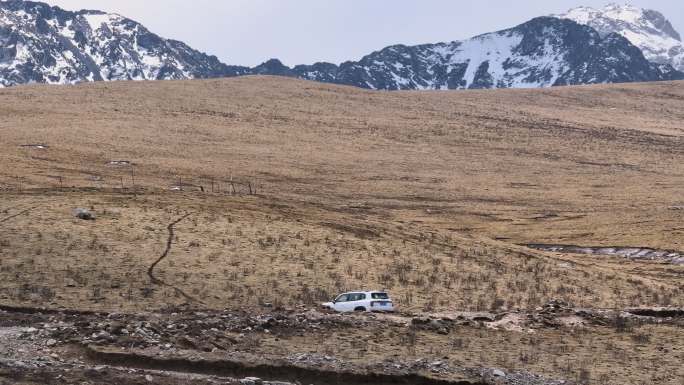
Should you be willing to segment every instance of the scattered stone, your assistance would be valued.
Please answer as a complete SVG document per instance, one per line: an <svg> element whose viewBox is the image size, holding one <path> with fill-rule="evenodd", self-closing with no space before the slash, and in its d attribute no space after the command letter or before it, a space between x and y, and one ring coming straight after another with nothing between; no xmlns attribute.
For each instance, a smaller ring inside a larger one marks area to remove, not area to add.
<svg viewBox="0 0 684 385"><path fill-rule="evenodd" d="M107 163L107 165L114 166L128 166L133 164L130 161L126 160L112 160Z"/></svg>
<svg viewBox="0 0 684 385"><path fill-rule="evenodd" d="M241 380L240 381L241 384L246 385L264 385L263 380L259 379L261 378L253 377L248 377Z"/></svg>
<svg viewBox="0 0 684 385"><path fill-rule="evenodd" d="M101 332L93 334L93 340L99 342L113 342L117 340L112 335L105 331L101 331Z"/></svg>
<svg viewBox="0 0 684 385"><path fill-rule="evenodd" d="M542 306L541 312L546 314L553 313L572 312L572 305L564 301L557 299L552 299Z"/></svg>
<svg viewBox="0 0 684 385"><path fill-rule="evenodd" d="M679 258L684 258L684 253L675 251L663 250L644 247L587 247L571 245L528 244L527 247L538 250L549 252L590 255L595 256L612 256L625 258L633 260L644 261L658 261L666 263L674 264L679 262Z"/></svg>
<svg viewBox="0 0 684 385"><path fill-rule="evenodd" d="M449 334L454 325L454 321L449 319L434 319L427 317L420 317L416 318L413 318L411 322L412 327L418 329L422 330L426 330L435 332L439 334L445 335Z"/></svg>
<svg viewBox="0 0 684 385"><path fill-rule="evenodd" d="M96 218L95 214L94 214L88 210L83 208L78 208L74 210L74 215L78 218L82 220L84 220L91 221L96 219Z"/></svg>
<svg viewBox="0 0 684 385"><path fill-rule="evenodd" d="M23 145L20 145L20 147L26 148L30 148L35 149L44 150L49 148L49 146L44 144L27 144Z"/></svg>

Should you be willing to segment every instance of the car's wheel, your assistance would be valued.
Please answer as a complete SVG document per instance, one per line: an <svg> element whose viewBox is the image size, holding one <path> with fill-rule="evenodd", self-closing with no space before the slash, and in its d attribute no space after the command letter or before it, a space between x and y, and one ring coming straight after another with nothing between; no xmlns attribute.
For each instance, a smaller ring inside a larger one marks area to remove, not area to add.
<svg viewBox="0 0 684 385"><path fill-rule="evenodd" d="M354 311L359 312L366 312L366 308L364 307L356 307L354 310Z"/></svg>

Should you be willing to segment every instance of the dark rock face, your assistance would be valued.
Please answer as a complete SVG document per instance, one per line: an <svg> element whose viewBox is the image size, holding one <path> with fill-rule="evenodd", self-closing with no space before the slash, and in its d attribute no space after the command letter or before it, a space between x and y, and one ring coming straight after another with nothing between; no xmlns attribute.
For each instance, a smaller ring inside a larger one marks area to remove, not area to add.
<svg viewBox="0 0 684 385"><path fill-rule="evenodd" d="M372 53L357 61L350 61L337 65L323 62L289 68L275 58L253 68L226 65L216 58L193 49L181 42L160 37L136 22L119 15L87 10L72 12L41 3L21 0L0 1L0 86L33 83L72 84L87 81L191 79L235 76L255 74L284 76L382 90L457 89L507 88L682 79L684 75L665 63L654 64L648 61L640 49L618 34L603 35L591 27L578 24L570 20L551 17L537 18L514 28L475 37L464 41L413 46L394 45ZM666 20L652 15L653 22L668 30Z"/></svg>

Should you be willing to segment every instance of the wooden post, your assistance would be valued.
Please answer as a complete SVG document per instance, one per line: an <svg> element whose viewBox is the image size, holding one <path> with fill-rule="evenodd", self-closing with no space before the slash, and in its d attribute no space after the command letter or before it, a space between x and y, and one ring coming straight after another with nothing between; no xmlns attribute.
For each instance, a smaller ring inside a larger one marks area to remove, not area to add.
<svg viewBox="0 0 684 385"><path fill-rule="evenodd" d="M135 178L134 167L131 163L131 175L132 183L132 187L135 191Z"/></svg>

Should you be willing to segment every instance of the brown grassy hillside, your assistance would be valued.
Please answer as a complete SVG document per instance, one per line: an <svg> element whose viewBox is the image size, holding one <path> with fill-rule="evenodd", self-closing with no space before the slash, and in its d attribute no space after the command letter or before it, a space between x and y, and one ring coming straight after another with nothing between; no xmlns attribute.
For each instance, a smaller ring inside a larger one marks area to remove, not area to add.
<svg viewBox="0 0 684 385"><path fill-rule="evenodd" d="M322 300L341 290L363 287L391 289L405 310L436 310L534 307L556 296L584 306L684 305L683 267L606 258L541 253L515 245L533 242L634 246L683 250L684 162L684 86L682 82L559 88L555 89L440 92L379 92L271 77L244 78L200 81L90 84L71 87L34 86L0 90L0 254L0 301L86 308L139 309L197 300L211 307L231 307L266 302L290 306ZM188 213L193 214L175 226L171 250L154 271L167 286L152 283L146 271L166 249L169 223ZM75 207L92 208L99 218L93 222L77 221L71 213ZM112 166L111 160L129 160L134 166ZM50 146L46 150L21 146L38 143ZM183 184L183 192L169 190Z"/></svg>

